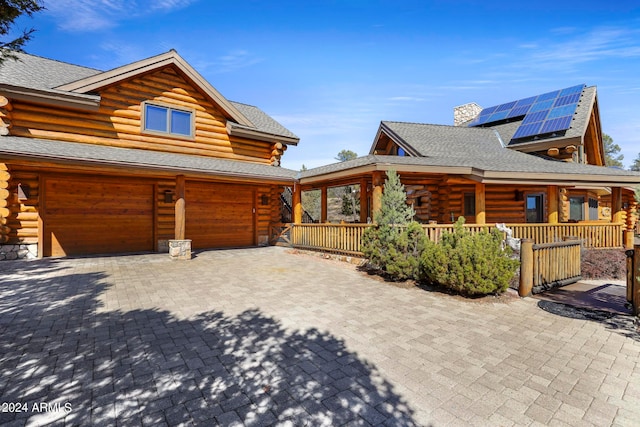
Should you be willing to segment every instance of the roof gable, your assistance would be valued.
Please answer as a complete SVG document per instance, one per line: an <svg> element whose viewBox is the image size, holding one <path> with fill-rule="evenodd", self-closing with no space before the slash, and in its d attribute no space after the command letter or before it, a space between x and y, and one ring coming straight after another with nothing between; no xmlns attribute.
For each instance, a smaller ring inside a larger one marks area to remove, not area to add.
<svg viewBox="0 0 640 427"><path fill-rule="evenodd" d="M85 77L78 80L55 87L56 90L84 94L94 92L99 89L137 76L155 71L172 65L184 76L220 107L229 118L243 125L253 127L253 123L245 116L229 101L224 97L203 77L174 50L165 53L115 68L111 70Z"/></svg>

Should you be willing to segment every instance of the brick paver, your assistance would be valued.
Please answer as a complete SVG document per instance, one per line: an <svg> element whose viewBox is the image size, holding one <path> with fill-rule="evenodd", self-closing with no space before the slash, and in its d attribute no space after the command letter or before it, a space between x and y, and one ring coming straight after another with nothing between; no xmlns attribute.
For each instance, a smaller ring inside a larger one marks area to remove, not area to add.
<svg viewBox="0 0 640 427"><path fill-rule="evenodd" d="M418 289L403 289L367 276L350 265L273 247L267 248L201 252L192 261L173 262L161 254L0 263L0 403L0 424L15 425L221 425L258 426L281 425L634 425L640 417L640 333L632 318L620 315L585 318L547 302L532 299L468 300Z"/></svg>

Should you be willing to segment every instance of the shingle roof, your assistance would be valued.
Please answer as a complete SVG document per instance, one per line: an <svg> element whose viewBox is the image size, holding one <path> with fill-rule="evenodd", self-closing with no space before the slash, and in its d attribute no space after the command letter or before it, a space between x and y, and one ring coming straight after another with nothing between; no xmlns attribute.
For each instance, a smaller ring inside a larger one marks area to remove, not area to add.
<svg viewBox="0 0 640 427"><path fill-rule="evenodd" d="M396 166L399 171L404 167L416 166L450 168L467 168L485 172L514 173L545 174L553 174L572 175L578 178L589 175L607 177L610 181L612 177L636 178L640 184L640 173L612 168L544 159L533 155L506 148L502 145L498 132L490 128L480 128L399 122L382 122L381 129L401 145L414 149L420 154L416 157L380 155L368 155L353 160L319 167L302 172L301 178L315 177L364 166L385 164Z"/></svg>
<svg viewBox="0 0 640 427"><path fill-rule="evenodd" d="M6 60L0 67L0 91L2 85L8 85L46 91L54 93L70 93L55 88L90 77L99 75L104 72L99 70L23 53L17 52L18 60ZM298 137L257 107L230 101L229 102L236 107L255 127L244 126L240 124L234 124L234 126L252 130L272 135L295 139L299 139ZM75 96L84 96L80 94L74 93Z"/></svg>
<svg viewBox="0 0 640 427"><path fill-rule="evenodd" d="M287 129L278 122L257 107L241 103L230 101L233 105L255 125L255 127L266 133L292 138L299 139L296 135ZM238 124L234 126L250 129L252 129Z"/></svg>
<svg viewBox="0 0 640 427"><path fill-rule="evenodd" d="M640 173L605 167L545 159L503 147L498 136L498 132L491 128L470 128L454 126L422 124L395 122L383 122L382 125L401 138L406 143L418 150L423 157L419 157L426 164L434 164L442 162L451 166L467 166L489 171L512 172L538 172L630 176L640 176Z"/></svg>
<svg viewBox="0 0 640 427"><path fill-rule="evenodd" d="M50 160L56 162L74 162L87 164L106 165L136 169L148 169L160 171L178 171L214 175L240 176L259 179L270 179L287 182L292 182L298 172L283 168L243 161L222 159L200 156L169 153L147 150L133 149L78 143L12 136L0 136L0 156L25 159L36 158L42 160Z"/></svg>
<svg viewBox="0 0 640 427"><path fill-rule="evenodd" d="M0 67L0 84L6 84L34 89L47 90L78 80L101 73L101 71L96 69L74 65L67 63L24 53L16 52L17 60L5 60Z"/></svg>

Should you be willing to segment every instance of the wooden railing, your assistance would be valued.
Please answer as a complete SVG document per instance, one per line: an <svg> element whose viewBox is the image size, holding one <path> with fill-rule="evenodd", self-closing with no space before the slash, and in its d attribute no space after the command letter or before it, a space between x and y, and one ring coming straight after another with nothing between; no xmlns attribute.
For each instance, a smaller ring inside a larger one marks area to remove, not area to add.
<svg viewBox="0 0 640 427"><path fill-rule="evenodd" d="M519 295L526 296L532 293L539 293L553 287L574 283L581 279L581 241L573 241L539 244L534 244L530 239L522 240Z"/></svg>
<svg viewBox="0 0 640 427"><path fill-rule="evenodd" d="M294 224L291 230L291 238L292 246L296 248L319 250L361 256L360 248L362 235L365 229L369 228L372 225L366 224Z"/></svg>
<svg viewBox="0 0 640 427"><path fill-rule="evenodd" d="M584 248L621 248L623 244L622 236L623 224L614 223L584 224L505 224L513 230L513 237L520 239L532 239L535 244L543 244L559 242L569 238L577 240ZM361 237L365 229L372 225L366 224L294 224L291 231L291 243L294 248L321 250L352 255L363 255L360 251ZM434 242L438 242L445 231L451 232L455 227L451 224L423 224L423 228L427 237ZM474 233L495 227L495 224L480 225L474 224L465 224L464 228Z"/></svg>
<svg viewBox="0 0 640 427"><path fill-rule="evenodd" d="M589 224L579 223L572 223L568 224L507 224L507 226L513 230L513 237L520 239L532 239L536 244L551 243L562 241L568 237L573 237L582 242L583 247L588 248L621 248L623 245L623 224L619 223L593 223Z"/></svg>

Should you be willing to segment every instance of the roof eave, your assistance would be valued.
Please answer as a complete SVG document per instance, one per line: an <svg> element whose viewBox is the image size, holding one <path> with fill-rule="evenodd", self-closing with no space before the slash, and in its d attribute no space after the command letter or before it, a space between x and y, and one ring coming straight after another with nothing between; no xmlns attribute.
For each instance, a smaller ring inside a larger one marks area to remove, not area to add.
<svg viewBox="0 0 640 427"><path fill-rule="evenodd" d="M546 141L542 140L528 142L510 145L508 143L507 148L525 153L542 151L550 148L565 147L569 145L582 145L582 137L570 137L568 138L554 138Z"/></svg>
<svg viewBox="0 0 640 427"><path fill-rule="evenodd" d="M640 176L599 175L593 174L548 173L526 173L520 172L516 174L512 172L500 172L484 171L481 182L488 184L533 184L556 185L568 187L579 186L612 187L629 186L640 185Z"/></svg>
<svg viewBox="0 0 640 427"><path fill-rule="evenodd" d="M4 160L29 161L47 161L59 165L92 167L90 168L102 167L126 171L130 173L137 171L143 173L174 174L184 174L190 176L215 177L241 179L252 181L268 182L292 185L295 179L294 177L279 176L256 174L250 174L237 172L188 168L176 166L164 165L154 165L132 162L97 159L71 159L66 157L49 154L18 153L0 150L0 157Z"/></svg>
<svg viewBox="0 0 640 427"><path fill-rule="evenodd" d="M66 108L70 108L88 111L98 111L100 104L100 96L96 95L92 95L71 93L66 93L58 91L50 91L39 89L29 88L4 84L0 86L0 94L10 99L41 104L57 106Z"/></svg>
<svg viewBox="0 0 640 427"><path fill-rule="evenodd" d="M360 175L377 171L385 171L394 170L400 173L418 173L441 174L464 175L474 176L479 173L476 169L469 167L443 166L432 166L382 162L372 162L372 163L356 167L304 177L299 180L302 185L347 178L345 177Z"/></svg>
<svg viewBox="0 0 640 427"><path fill-rule="evenodd" d="M273 143L280 142L287 145L297 145L299 142L299 138L273 134L257 130L247 129L232 122L227 122L227 129L230 135L250 138Z"/></svg>

